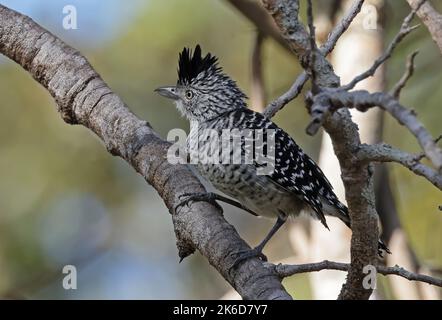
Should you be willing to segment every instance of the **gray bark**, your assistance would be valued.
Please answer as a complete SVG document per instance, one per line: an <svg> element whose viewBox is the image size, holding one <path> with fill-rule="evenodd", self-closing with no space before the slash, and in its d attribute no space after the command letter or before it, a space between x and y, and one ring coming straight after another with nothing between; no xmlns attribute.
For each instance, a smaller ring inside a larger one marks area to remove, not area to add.
<svg viewBox="0 0 442 320"><path fill-rule="evenodd" d="M355 74L362 72L370 66L374 60L383 53L382 27L368 31L362 27L364 15L357 15L348 29L340 38L331 55L331 60L336 71L341 76L341 81L345 83L351 81ZM315 224L311 225L312 243L321 249L315 250L314 260L331 259L338 261L346 261L350 260L348 246L351 233L346 226L336 219L331 226L332 233L326 234ZM329 180L335 188L336 193L340 199L344 198L344 189L340 176L340 167L332 148L330 138L324 133L322 140L319 163ZM382 110L374 109L367 113L353 112L352 119L358 126L361 140L366 143L378 143L381 135L382 127ZM311 274L313 292L318 297L329 299L336 295L340 283L344 282L345 274L336 272L316 273ZM383 69L382 72L377 72L374 77L368 79L360 84L362 88L372 91L383 90ZM342 13L348 12L354 0L339 1ZM365 0L364 5L376 5L381 6L380 1ZM340 242L340 246L335 245Z"/></svg>
<svg viewBox="0 0 442 320"><path fill-rule="evenodd" d="M323 124L324 128L331 137L335 153L339 161L341 169L341 175L345 188L347 201L352 222L351 263L346 281L342 288L339 299L368 299L372 293L372 289L363 289L362 282L365 275L362 270L365 265L377 265L377 245L378 237L377 216L373 188L373 170L370 164L359 161L354 157L354 153L359 147L361 143L357 126L351 119L348 110L340 110L327 116ZM298 19L299 1L289 0L263 0L264 5L274 19L286 40L291 44L291 48L304 68L308 70L310 53L309 36L303 25ZM340 82L331 65L325 58L323 54L316 54L313 65L318 86L322 88L340 87Z"/></svg>
<svg viewBox="0 0 442 320"><path fill-rule="evenodd" d="M181 207L175 213L174 208L179 202L179 195L185 192L205 192L204 188L186 166L169 164L166 158L166 154L169 144L158 136L147 122L136 117L128 108L119 96L111 90L81 54L41 27L31 19L0 4L0 52L20 65L53 96L63 120L70 124L81 124L93 131L103 142L109 152L124 159L156 189L171 213L177 240L180 258L184 258L197 249L240 294L245 299L287 299L291 298L283 288L276 273L266 268L260 260L252 259L245 262L237 269L231 269L237 251L250 249L247 245L213 205L203 202L193 203L188 207Z"/></svg>
<svg viewBox="0 0 442 320"><path fill-rule="evenodd" d="M437 45L442 54L442 15L438 12L435 9L431 4L429 0L423 4L417 12L417 14L421 20L427 28L431 35L433 40ZM406 0L412 9L416 8L420 4L419 0Z"/></svg>

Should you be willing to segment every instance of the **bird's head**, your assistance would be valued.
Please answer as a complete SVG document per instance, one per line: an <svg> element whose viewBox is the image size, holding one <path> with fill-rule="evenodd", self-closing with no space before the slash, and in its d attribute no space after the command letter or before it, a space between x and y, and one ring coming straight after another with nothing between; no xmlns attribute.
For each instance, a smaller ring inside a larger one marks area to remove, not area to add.
<svg viewBox="0 0 442 320"><path fill-rule="evenodd" d="M209 53L203 58L201 54L201 47L197 45L192 56L192 51L186 47L179 55L178 74L178 80L176 86L169 86L161 87L155 90L159 94L174 101L179 111L189 120L206 121L213 119L229 111L246 106L245 101L246 97L237 86L234 80L227 76L218 65L217 58Z"/></svg>

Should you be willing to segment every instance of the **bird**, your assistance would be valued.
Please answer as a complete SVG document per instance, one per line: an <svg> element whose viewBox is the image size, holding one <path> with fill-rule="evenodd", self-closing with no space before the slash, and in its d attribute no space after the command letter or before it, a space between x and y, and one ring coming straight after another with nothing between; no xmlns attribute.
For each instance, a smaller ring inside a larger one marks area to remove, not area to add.
<svg viewBox="0 0 442 320"><path fill-rule="evenodd" d="M325 216L335 216L351 229L351 222L348 209L337 197L330 182L315 161L306 154L290 135L265 116L248 108L247 97L238 86L236 82L223 71L218 62L218 58L210 53L203 55L199 44L194 50L185 47L179 54L177 83L173 86L164 86L154 90L160 95L173 100L180 113L190 121L190 130L187 140L187 148L190 154L197 157L196 167L199 174L209 181L215 188L231 198L212 192L195 194L183 193L185 199L175 208L193 201L208 201L220 208L217 200L229 203L257 216L276 218L276 222L264 239L253 249L238 252L235 265L255 256L267 262L267 258L263 253L263 248L272 237L290 217L297 217L303 212L318 220L329 230ZM235 132L243 138L237 146L241 153L240 161L231 161L235 150L230 150L226 154L229 161L200 161L206 159L200 154L207 154L208 149L218 150L220 141L211 135L204 136L201 132L214 132L221 136L225 130ZM274 166L265 174L258 174L263 164L255 158L246 163L242 154L247 148L247 141L253 140L255 144L258 135L263 142L260 150L266 152ZM383 251L390 253L386 245L379 239L378 251L381 256ZM269 138L272 142L272 151L270 147ZM198 148L191 147L196 144Z"/></svg>

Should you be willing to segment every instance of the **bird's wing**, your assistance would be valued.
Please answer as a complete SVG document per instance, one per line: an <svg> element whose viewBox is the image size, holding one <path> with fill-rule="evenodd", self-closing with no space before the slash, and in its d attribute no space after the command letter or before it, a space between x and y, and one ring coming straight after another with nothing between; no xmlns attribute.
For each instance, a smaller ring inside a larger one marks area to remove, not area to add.
<svg viewBox="0 0 442 320"><path fill-rule="evenodd" d="M289 135L270 120L260 114L247 109L247 111L242 110L234 112L230 115L233 127L245 129L264 129L264 133L263 146L265 155L267 150L267 139L270 135L269 129L273 129L275 141L274 146L275 156L274 169L273 173L268 175L271 181L277 185L292 193L305 202L312 208L321 222L328 228L325 219L323 211L322 199L324 199L339 210L346 214L347 208L340 203L333 191L332 186L322 171L312 159L306 154L303 151ZM255 166L259 167L261 163L255 162Z"/></svg>

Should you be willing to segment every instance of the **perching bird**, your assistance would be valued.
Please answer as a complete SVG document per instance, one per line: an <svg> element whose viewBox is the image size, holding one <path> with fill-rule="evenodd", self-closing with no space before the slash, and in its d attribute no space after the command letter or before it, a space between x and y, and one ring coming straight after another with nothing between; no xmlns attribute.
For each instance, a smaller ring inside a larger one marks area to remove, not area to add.
<svg viewBox="0 0 442 320"><path fill-rule="evenodd" d="M237 129L241 132L247 132L248 138L257 139L250 132L256 131L266 138L274 138L274 170L266 175L258 174L257 170L261 165L255 158L250 163L235 163L220 161L213 163L199 160L197 167L199 173L213 184L215 188L236 199L239 203L213 193L203 194L186 194L187 198L183 203L206 200L207 201L222 200L242 208L256 215L277 218L276 223L262 242L252 250L239 253L236 263L255 256L267 259L262 253L263 247L284 223L288 216L297 216L303 211L318 219L328 230L325 215L337 216L350 228L350 219L347 207L341 203L335 194L331 185L320 168L316 164L296 143L288 134L264 116L247 108L246 96L238 87L235 81L225 74L219 66L217 58L208 53L204 58L201 54L201 49L198 44L193 52L185 47L179 56L178 80L176 86L161 87L155 90L161 95L174 100L178 110L192 123L187 141L188 147L198 139L200 149L191 151L203 153L211 148L219 146L219 140L212 137L201 138L200 134L203 129L214 129L220 136L225 129ZM240 144L242 153L246 148L247 136ZM379 249L389 251L382 241L379 241ZM271 150L265 141L261 150ZM234 150L229 153L231 157Z"/></svg>

